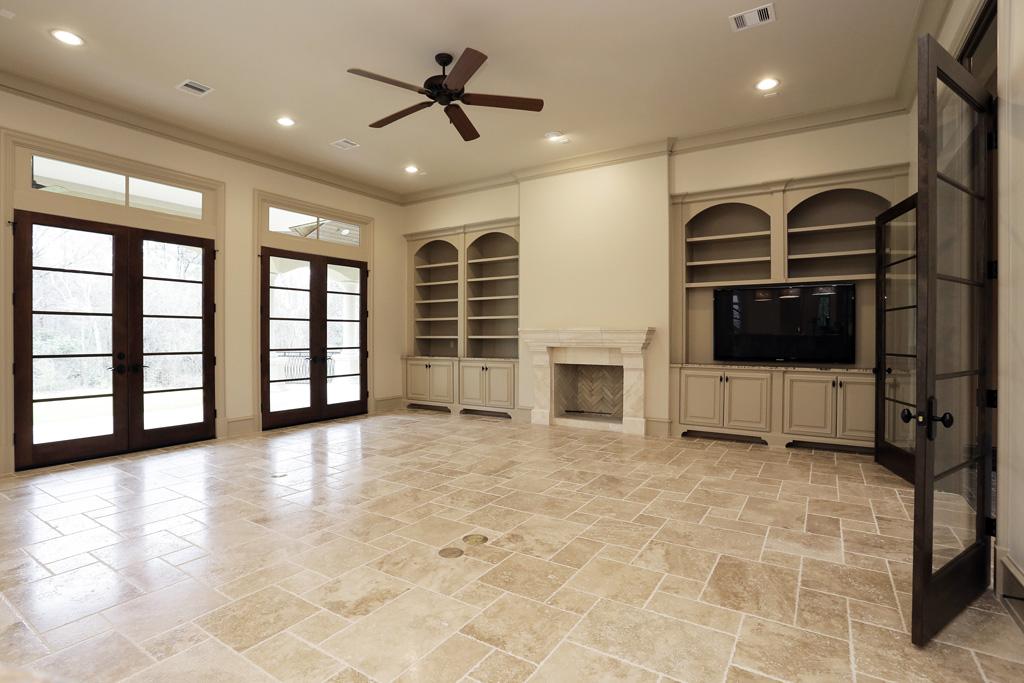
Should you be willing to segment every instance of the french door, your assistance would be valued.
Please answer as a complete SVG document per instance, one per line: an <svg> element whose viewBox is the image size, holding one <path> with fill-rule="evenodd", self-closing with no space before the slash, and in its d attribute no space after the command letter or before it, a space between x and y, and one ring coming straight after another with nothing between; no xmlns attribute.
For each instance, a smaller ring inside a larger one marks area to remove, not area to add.
<svg viewBox="0 0 1024 683"><path fill-rule="evenodd" d="M267 429L367 413L367 268L366 263L263 247L261 257L261 401L262 427Z"/></svg>
<svg viewBox="0 0 1024 683"><path fill-rule="evenodd" d="M14 268L14 322L15 458L17 470L215 437L213 326L214 310L213 290L214 253L213 241L31 212L15 211Z"/></svg>
<svg viewBox="0 0 1024 683"><path fill-rule="evenodd" d="M922 646L988 587L991 575L991 542L987 525L991 509L992 446L990 409L987 403L991 369L988 356L988 336L992 330L991 283L987 276L989 253L990 134L993 129L993 99L985 87L949 55L931 36L924 36L919 43L919 120L915 298L916 363L913 407L901 412L902 420L914 425L915 471L912 640Z"/></svg>

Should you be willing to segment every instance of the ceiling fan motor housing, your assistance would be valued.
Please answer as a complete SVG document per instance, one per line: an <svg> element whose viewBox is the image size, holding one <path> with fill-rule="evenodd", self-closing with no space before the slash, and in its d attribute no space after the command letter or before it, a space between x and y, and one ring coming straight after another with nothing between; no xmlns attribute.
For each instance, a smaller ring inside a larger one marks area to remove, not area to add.
<svg viewBox="0 0 1024 683"><path fill-rule="evenodd" d="M446 105L461 98L464 93L464 89L454 90L450 90L444 86L445 75L434 75L425 80L423 86L429 97L442 105Z"/></svg>

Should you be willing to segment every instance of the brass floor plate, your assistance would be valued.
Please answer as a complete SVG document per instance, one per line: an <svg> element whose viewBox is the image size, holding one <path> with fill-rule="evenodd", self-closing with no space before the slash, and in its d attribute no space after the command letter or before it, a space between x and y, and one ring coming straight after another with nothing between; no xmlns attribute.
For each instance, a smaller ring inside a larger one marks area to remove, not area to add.
<svg viewBox="0 0 1024 683"><path fill-rule="evenodd" d="M489 540L488 537L481 534L470 534L463 537L462 540L468 545L480 545L484 544Z"/></svg>
<svg viewBox="0 0 1024 683"><path fill-rule="evenodd" d="M442 558L451 559L459 557L463 555L464 551L458 548L452 547L441 548L438 553Z"/></svg>

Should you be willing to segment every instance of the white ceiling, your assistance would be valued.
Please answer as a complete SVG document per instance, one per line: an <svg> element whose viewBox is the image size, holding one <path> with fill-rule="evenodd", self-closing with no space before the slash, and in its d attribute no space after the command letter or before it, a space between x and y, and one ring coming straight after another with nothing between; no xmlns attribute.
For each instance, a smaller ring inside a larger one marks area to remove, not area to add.
<svg viewBox="0 0 1024 683"><path fill-rule="evenodd" d="M238 145L403 195L497 176L570 157L670 138L686 138L819 112L896 99L925 0L775 0L778 22L738 33L731 32L727 16L760 5L759 0L277 0L0 0L0 7L16 12L13 20L0 19L0 70ZM421 100L417 94L346 74L346 68L359 67L417 84L438 71L432 55L443 50L457 55L468 45L490 56L466 90L543 98L547 104L541 114L465 106L482 138L464 143L437 106L379 130L366 124ZM85 47L67 48L48 36L49 29L72 29L87 40ZM212 86L216 91L201 100L174 89L186 77ZM767 74L783 81L778 97L762 98L752 85ZM557 146L542 139L547 130L565 131L573 142ZM362 146L344 153L327 144L346 136ZM285 113L298 124L285 130L273 122ZM412 177L402 171L411 162L425 173Z"/></svg>

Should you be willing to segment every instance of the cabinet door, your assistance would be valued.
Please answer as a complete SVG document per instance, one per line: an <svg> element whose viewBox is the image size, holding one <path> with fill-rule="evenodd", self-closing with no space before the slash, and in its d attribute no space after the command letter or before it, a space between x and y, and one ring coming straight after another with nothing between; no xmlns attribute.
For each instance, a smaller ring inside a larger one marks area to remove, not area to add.
<svg viewBox="0 0 1024 683"><path fill-rule="evenodd" d="M840 438L872 441L874 437L875 384L873 378L859 377L840 377L838 389L837 418L837 436Z"/></svg>
<svg viewBox="0 0 1024 683"><path fill-rule="evenodd" d="M761 431L768 431L770 422L770 390L771 376L766 373L740 373L729 371L725 373L724 402L724 426L728 428Z"/></svg>
<svg viewBox="0 0 1024 683"><path fill-rule="evenodd" d="M722 393L724 381L724 372L701 370L683 370L681 374L680 393L681 391L680 422L688 425L722 426Z"/></svg>
<svg viewBox="0 0 1024 683"><path fill-rule="evenodd" d="M460 386L460 403L467 405L483 406L486 402L486 374L483 363L461 361L459 365Z"/></svg>
<svg viewBox="0 0 1024 683"><path fill-rule="evenodd" d="M831 375L787 374L784 381L784 430L787 434L832 437L835 436L835 413L836 377Z"/></svg>
<svg viewBox="0 0 1024 683"><path fill-rule="evenodd" d="M512 409L514 405L514 365L509 363L488 363L484 373L487 390L487 398L486 403L489 407Z"/></svg>
<svg viewBox="0 0 1024 683"><path fill-rule="evenodd" d="M426 362L420 361L407 361L406 368L406 390L407 398L414 400L429 400L429 373Z"/></svg>
<svg viewBox="0 0 1024 683"><path fill-rule="evenodd" d="M454 364L450 361L434 362L432 361L428 370L429 374L429 400L435 402L454 403Z"/></svg>

